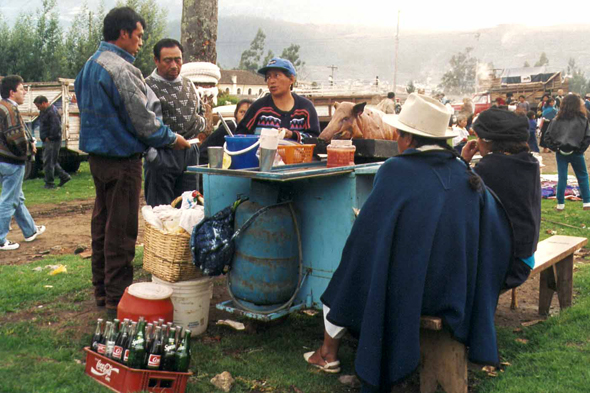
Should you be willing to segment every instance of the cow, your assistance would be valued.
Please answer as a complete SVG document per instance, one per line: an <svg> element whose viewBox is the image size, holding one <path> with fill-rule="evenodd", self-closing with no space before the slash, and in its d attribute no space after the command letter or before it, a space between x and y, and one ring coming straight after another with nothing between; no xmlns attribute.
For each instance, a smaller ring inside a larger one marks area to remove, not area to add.
<svg viewBox="0 0 590 393"><path fill-rule="evenodd" d="M382 117L384 115L381 111L365 108L366 102L355 104L351 102L336 102L334 105L335 111L330 122L318 137L327 142L333 139L374 139L397 140L397 132L395 128L383 122Z"/></svg>

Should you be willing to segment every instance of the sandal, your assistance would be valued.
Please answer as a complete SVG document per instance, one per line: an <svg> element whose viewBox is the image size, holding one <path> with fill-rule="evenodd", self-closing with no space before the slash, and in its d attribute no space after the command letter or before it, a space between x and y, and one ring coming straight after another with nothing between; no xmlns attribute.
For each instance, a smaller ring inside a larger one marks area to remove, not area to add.
<svg viewBox="0 0 590 393"><path fill-rule="evenodd" d="M303 356L306 362L311 365L317 368L318 368L322 371L328 373L339 373L341 370L340 366L340 362L341 361L337 360L333 362L327 362L322 356L322 360L327 363L324 366L316 364L310 362L309 360L313 354L317 351L312 351L304 354Z"/></svg>

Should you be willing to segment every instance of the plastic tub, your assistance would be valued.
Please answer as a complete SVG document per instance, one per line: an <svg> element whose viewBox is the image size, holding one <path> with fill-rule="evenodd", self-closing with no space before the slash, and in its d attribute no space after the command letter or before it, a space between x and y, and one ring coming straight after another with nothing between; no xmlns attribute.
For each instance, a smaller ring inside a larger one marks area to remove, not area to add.
<svg viewBox="0 0 590 393"><path fill-rule="evenodd" d="M231 165L229 169L235 169L254 168L259 166L259 161L256 155L258 146L252 146L259 141L259 135L236 135L234 136L225 136L226 143L225 150L231 157ZM236 153L240 151L244 151L242 153ZM251 148L246 151L245 150Z"/></svg>
<svg viewBox="0 0 590 393"><path fill-rule="evenodd" d="M348 166L355 165L354 160L354 155L357 147L353 145L351 140L332 140L330 145L327 146L327 168L335 167Z"/></svg>
<svg viewBox="0 0 590 393"><path fill-rule="evenodd" d="M210 303L212 295L212 281L210 277L172 283L161 280L152 275L152 282L171 288L173 292L171 298L174 309L174 324L182 326L191 330L191 336L195 336L205 332L208 324Z"/></svg>

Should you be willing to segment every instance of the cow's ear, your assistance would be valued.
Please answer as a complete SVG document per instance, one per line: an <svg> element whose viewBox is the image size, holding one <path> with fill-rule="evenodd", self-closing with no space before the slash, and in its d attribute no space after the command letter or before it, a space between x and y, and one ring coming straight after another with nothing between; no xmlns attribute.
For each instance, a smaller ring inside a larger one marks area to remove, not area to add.
<svg viewBox="0 0 590 393"><path fill-rule="evenodd" d="M366 102L364 102L354 105L353 110L353 115L356 116L360 116L363 112L366 105Z"/></svg>
<svg viewBox="0 0 590 393"><path fill-rule="evenodd" d="M339 107L340 103L341 102L335 102L333 106L334 106L335 110L336 109Z"/></svg>

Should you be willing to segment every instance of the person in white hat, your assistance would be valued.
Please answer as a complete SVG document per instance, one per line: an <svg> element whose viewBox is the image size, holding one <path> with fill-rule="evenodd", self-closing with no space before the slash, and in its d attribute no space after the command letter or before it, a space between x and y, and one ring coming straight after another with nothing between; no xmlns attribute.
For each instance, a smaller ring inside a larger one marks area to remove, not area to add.
<svg viewBox="0 0 590 393"><path fill-rule="evenodd" d="M499 362L494 323L494 314L500 290L510 262L512 242L510 225L503 210L478 177L447 143L456 134L447 128L450 114L442 104L426 96L411 93L398 116L386 116L385 121L397 128L400 136L398 140L400 155L386 161L376 175L372 192L360 211L343 251L340 264L321 298L324 308L325 332L320 349L303 355L307 362L325 372L333 373L341 371L338 351L345 328L359 339L354 368L363 385L362 392L389 391L390 387L416 369L420 361L419 336L421 314L440 317L453 336L468 346L470 360L480 363L495 364Z"/></svg>

